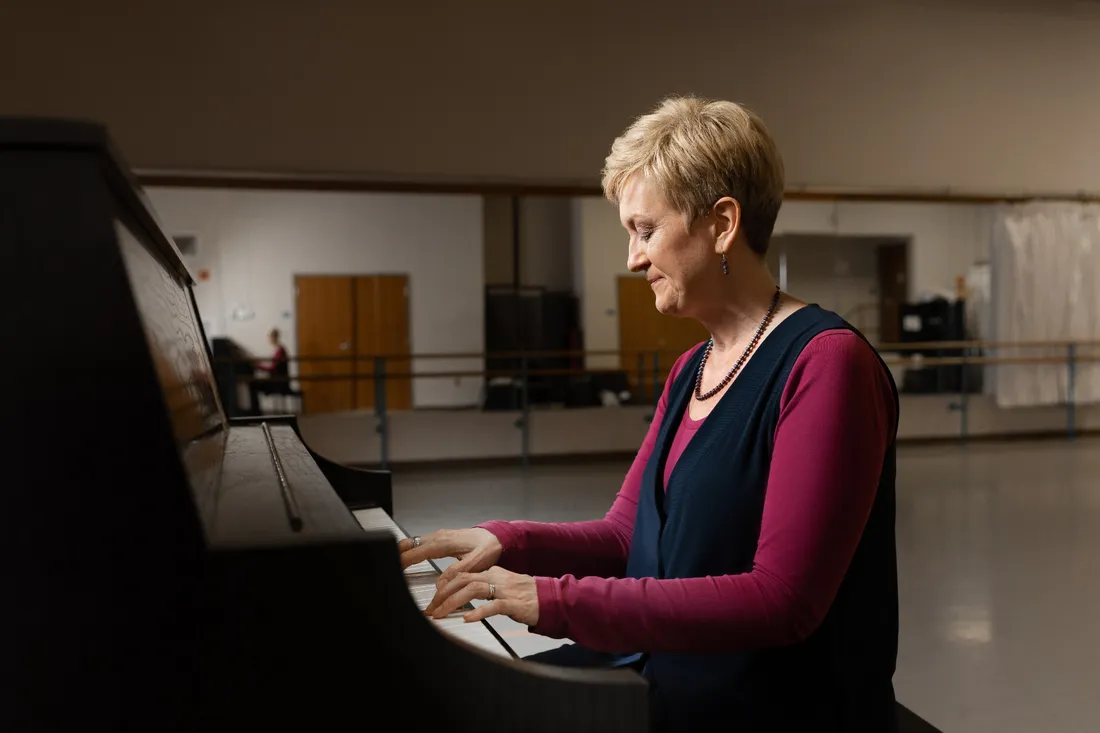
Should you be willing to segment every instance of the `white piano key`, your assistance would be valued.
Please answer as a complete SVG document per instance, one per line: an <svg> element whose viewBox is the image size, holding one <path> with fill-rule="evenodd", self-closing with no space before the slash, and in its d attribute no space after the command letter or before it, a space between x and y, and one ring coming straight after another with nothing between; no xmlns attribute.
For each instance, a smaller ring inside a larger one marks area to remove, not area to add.
<svg viewBox="0 0 1100 733"><path fill-rule="evenodd" d="M489 629L485 622L468 623L461 618L468 608L453 613L443 619L429 619L435 628L449 637L457 639L490 653L510 658L511 656ZM405 569L406 583L411 596L419 609L423 611L434 597L436 580L440 574L430 562L423 561ZM408 537L385 511L379 508L357 510L353 513L364 530L388 530L398 540Z"/></svg>

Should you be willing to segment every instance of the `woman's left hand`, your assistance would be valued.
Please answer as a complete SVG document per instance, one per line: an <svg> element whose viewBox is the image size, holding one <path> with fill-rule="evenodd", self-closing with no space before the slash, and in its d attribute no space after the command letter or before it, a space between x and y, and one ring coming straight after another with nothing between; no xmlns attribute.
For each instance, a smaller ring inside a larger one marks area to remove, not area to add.
<svg viewBox="0 0 1100 733"><path fill-rule="evenodd" d="M432 600L426 608L425 613L437 619L443 618L476 598L490 601L464 614L463 619L468 622L478 621L494 615L506 615L519 623L531 626L538 625L539 607L536 582L532 576L514 573L496 565L483 572L473 573L461 573L438 589Z"/></svg>

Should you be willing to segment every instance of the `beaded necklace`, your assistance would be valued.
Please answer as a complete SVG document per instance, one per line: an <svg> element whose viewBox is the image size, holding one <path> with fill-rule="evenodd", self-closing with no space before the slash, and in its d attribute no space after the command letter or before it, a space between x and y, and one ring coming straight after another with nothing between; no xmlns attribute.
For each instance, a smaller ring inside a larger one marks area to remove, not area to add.
<svg viewBox="0 0 1100 733"><path fill-rule="evenodd" d="M701 401L709 399L717 394L734 378L759 342L775 314L781 294L778 285L769 308L762 320L753 338L734 365L717 386L704 394L701 391L703 372L713 347L713 339L708 340L706 348L697 372L694 395L696 400Z"/></svg>

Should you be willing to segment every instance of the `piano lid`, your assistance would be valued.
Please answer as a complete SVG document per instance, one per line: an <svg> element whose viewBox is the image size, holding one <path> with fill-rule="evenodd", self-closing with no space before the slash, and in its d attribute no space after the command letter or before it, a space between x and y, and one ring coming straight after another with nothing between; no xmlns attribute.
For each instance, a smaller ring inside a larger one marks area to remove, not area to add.
<svg viewBox="0 0 1100 733"><path fill-rule="evenodd" d="M164 228L145 191L103 124L92 120L28 116L2 116L0 120L0 149L7 151L36 151L58 153L92 153L102 158L102 173L128 212L133 216L143 231L141 236L150 240L156 248L163 251L171 267L193 285L195 278L182 259L174 242L164 234Z"/></svg>

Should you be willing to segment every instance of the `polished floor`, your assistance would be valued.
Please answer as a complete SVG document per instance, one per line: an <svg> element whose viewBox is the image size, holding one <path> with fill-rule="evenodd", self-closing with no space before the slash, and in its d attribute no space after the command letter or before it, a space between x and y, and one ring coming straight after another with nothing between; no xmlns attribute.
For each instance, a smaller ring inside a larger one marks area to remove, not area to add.
<svg viewBox="0 0 1100 733"><path fill-rule="evenodd" d="M899 456L897 532L900 576L901 632L896 688L899 700L946 733L1050 733L1100 730L1100 440L903 448ZM442 527L464 527L490 518L568 521L600 517L614 497L627 465L618 462L570 466L536 467L525 473L515 468L395 472L395 516L411 533L424 533ZM506 619L493 622L520 655L563 643L533 635Z"/></svg>

